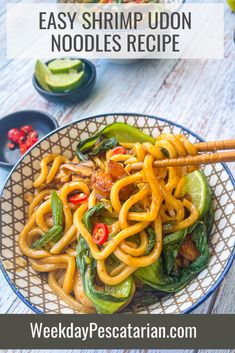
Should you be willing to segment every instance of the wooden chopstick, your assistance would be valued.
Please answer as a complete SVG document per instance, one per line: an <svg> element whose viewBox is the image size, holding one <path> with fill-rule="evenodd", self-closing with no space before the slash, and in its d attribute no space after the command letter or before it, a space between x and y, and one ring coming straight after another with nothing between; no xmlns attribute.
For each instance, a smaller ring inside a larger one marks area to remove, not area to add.
<svg viewBox="0 0 235 353"><path fill-rule="evenodd" d="M223 162L234 162L235 160L235 151L228 151L230 152L216 153L208 154L204 154L193 156L182 157L170 159L165 159L157 161L154 161L153 166L161 168L159 167L179 166L192 165L209 164L213 164ZM139 163L135 163L129 164L130 168L133 170L137 170L142 169L144 163L140 162Z"/></svg>
<svg viewBox="0 0 235 353"><path fill-rule="evenodd" d="M194 143L194 145L197 149L199 151L211 151L224 150L235 149L235 139L231 140L224 140L218 141L204 142Z"/></svg>

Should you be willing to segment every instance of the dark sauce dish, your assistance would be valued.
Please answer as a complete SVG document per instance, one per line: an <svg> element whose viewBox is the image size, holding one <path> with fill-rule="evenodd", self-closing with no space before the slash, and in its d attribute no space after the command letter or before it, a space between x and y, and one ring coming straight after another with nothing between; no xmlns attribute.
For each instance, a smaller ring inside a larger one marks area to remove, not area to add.
<svg viewBox="0 0 235 353"><path fill-rule="evenodd" d="M0 146L0 166L4 167L9 168L13 167L18 160L22 157L19 148L15 148L14 150L10 150L7 145L9 142L7 135L9 130L13 128L19 128L25 125L30 125L37 131L39 140L46 135L57 128L58 128L58 122L49 114L45 112L34 110L24 110L22 111L14 112L0 119L0 129L1 133Z"/></svg>
<svg viewBox="0 0 235 353"><path fill-rule="evenodd" d="M62 93L59 93L49 92L43 89L37 80L35 74L33 76L33 83L34 87L39 94L44 98L49 101L57 102L70 103L76 103L85 99L89 96L95 84L96 80L96 70L95 66L91 61L84 59L79 59L84 63L85 67L85 72L86 76L84 84L80 87L70 91ZM47 66L53 60L51 60L46 62Z"/></svg>

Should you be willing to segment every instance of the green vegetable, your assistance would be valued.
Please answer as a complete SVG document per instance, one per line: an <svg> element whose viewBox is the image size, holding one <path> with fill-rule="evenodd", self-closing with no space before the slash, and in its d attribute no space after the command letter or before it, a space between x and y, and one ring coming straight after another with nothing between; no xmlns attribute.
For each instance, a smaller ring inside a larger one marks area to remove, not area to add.
<svg viewBox="0 0 235 353"><path fill-rule="evenodd" d="M57 242L60 238L62 230L62 227L60 226L55 225L46 233L38 240L33 243L32 248L33 249L37 250L40 249L46 245L50 242Z"/></svg>
<svg viewBox="0 0 235 353"><path fill-rule="evenodd" d="M94 156L102 152L104 152L114 148L118 146L119 144L118 140L115 138L109 138L111 139L104 140L94 146L92 150L89 151L89 156ZM80 160L88 159L88 157L84 155L77 149L77 154Z"/></svg>
<svg viewBox="0 0 235 353"><path fill-rule="evenodd" d="M148 227L146 230L149 237L148 238L148 245L146 250L144 254L145 256L150 254L154 246L156 241L156 237L155 232L153 229L154 228Z"/></svg>
<svg viewBox="0 0 235 353"><path fill-rule="evenodd" d="M167 274L170 274L172 270L177 256L180 248L187 233L187 229L185 229L167 235L165 236L164 241L162 253L164 264L165 270Z"/></svg>
<svg viewBox="0 0 235 353"><path fill-rule="evenodd" d="M140 280L144 283L153 288L159 290L168 292L167 288L168 289L169 285L174 283L173 279L164 273L163 268L162 261L161 257L154 263L146 267L139 268L134 274L135 277Z"/></svg>
<svg viewBox="0 0 235 353"><path fill-rule="evenodd" d="M54 190L53 189L51 196L51 203L52 215L54 223L54 226L38 240L33 243L32 248L36 250L46 246L48 243L52 242L56 243L61 237L63 220L63 205L56 191Z"/></svg>
<svg viewBox="0 0 235 353"><path fill-rule="evenodd" d="M152 137L147 135L138 129L129 125L124 123L118 122L119 123L114 123L106 127L94 135L90 137L85 140L78 143L76 150L77 155L80 160L85 160L89 158L84 155L89 153L94 147L96 145L102 141L107 139L114 138L119 142L138 142L142 143L145 142L149 142L154 143L155 139Z"/></svg>
<svg viewBox="0 0 235 353"><path fill-rule="evenodd" d="M213 225L214 221L215 212L213 207L211 203L211 206L206 215L204 216L203 221L206 227L207 231L207 235L209 236L212 230Z"/></svg>
<svg viewBox="0 0 235 353"><path fill-rule="evenodd" d="M174 235L168 235L166 241L164 237L163 255L152 265L138 269L135 273L135 277L142 281L149 286L162 292L175 292L181 289L186 285L199 273L207 267L209 259L209 250L207 240L207 231L203 222L198 222L192 232L192 238L200 254L198 258L192 263L188 267L180 269L178 274L176 275L172 273L168 274L169 271L172 266L173 259L177 256L176 245L181 243L185 234L181 232L175 232Z"/></svg>
<svg viewBox="0 0 235 353"><path fill-rule="evenodd" d="M83 217L83 221L85 225L89 232L93 231L92 230L92 225L91 220L92 216L99 214L100 212L106 208L104 203L100 202L91 208L85 213Z"/></svg>
<svg viewBox="0 0 235 353"><path fill-rule="evenodd" d="M163 224L163 231L164 233L172 231L172 230L174 226L177 222L174 220L170 221L168 221Z"/></svg>
<svg viewBox="0 0 235 353"><path fill-rule="evenodd" d="M112 225L117 219L118 218L107 217L103 217L103 223L105 223L107 225Z"/></svg>
<svg viewBox="0 0 235 353"><path fill-rule="evenodd" d="M53 189L51 196L51 204L52 214L54 222L54 225L63 227L62 226L63 222L63 206L62 202L59 197L56 191L54 190Z"/></svg>
<svg viewBox="0 0 235 353"><path fill-rule="evenodd" d="M96 263L90 253L89 247L83 237L80 237L78 241L77 252L77 256L76 260L78 268L82 278L83 286L85 292L87 297L92 301L95 306L97 313L102 314L111 314L119 310L130 301L133 290L133 280L131 276L118 285L114 286L105 286L103 291L98 291L95 287Z"/></svg>
<svg viewBox="0 0 235 353"><path fill-rule="evenodd" d="M119 144L118 140L115 138L112 138L105 140L100 143L92 149L93 150L89 152L89 155L94 156L100 153L100 152L104 152L114 148L118 146Z"/></svg>

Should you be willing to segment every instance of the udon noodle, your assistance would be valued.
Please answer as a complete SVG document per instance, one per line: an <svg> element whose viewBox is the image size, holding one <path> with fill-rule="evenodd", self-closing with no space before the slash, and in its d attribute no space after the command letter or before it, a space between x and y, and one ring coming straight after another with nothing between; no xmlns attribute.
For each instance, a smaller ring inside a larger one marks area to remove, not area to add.
<svg viewBox="0 0 235 353"><path fill-rule="evenodd" d="M194 146L185 136L168 134L164 133L157 137L154 144L150 142L132 142L124 141L120 142L118 147L108 149L97 154L89 156L84 162L76 157L70 160L59 154L49 154L42 158L40 165L41 170L33 185L34 193L26 196L29 202L28 213L28 220L19 237L19 243L22 253L27 256L33 269L38 272L48 272L48 284L54 292L73 309L81 313L90 313L95 312L95 305L93 300L88 296L80 270L76 265L76 258L79 245L79 238L85 240L90 255L95 264L94 285L95 290L104 293L107 288L115 288L129 278L133 278L137 270L154 264L162 256L163 240L169 234L183 230L195 224L199 217L199 211L184 189L186 175L196 169L195 167L180 167L154 168L153 161L162 159L197 154L197 150ZM35 242L43 237L53 226L52 193L54 189L62 204L62 231L56 241L50 241L40 247L32 247ZM187 236L181 246L180 251L175 263L181 263L180 267L185 267L185 263L191 264L200 255L192 239ZM102 203L104 205L101 213L91 215L91 229L83 222L87 212ZM103 236L103 232L108 230L108 238L102 243L97 243L97 234ZM131 164L142 161L142 170L132 170ZM94 238L94 227L102 222L106 228L101 228ZM131 296L119 310L129 302L134 294L136 287L133 283ZM71 202L71 196L78 196L78 202ZM150 248L150 227L154 236ZM110 268L110 258L115 258L114 265ZM133 280L137 287L139 281ZM187 256L190 251L192 256Z"/></svg>

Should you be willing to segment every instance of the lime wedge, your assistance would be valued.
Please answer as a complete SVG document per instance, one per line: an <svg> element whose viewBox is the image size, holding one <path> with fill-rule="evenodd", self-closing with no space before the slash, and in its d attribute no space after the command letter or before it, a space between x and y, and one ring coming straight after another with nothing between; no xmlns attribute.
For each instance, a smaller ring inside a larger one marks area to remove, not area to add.
<svg viewBox="0 0 235 353"><path fill-rule="evenodd" d="M227 0L228 3L232 11L235 12L235 0Z"/></svg>
<svg viewBox="0 0 235 353"><path fill-rule="evenodd" d="M191 173L186 175L185 180L185 185L183 191L184 195L186 192L190 197L192 201L192 202L197 208L199 212L200 218L200 219L204 217L204 216L208 211L211 206L212 200L212 191L210 186L203 172L199 171L195 171Z"/></svg>
<svg viewBox="0 0 235 353"><path fill-rule="evenodd" d="M59 73L63 73L68 72L72 69L76 69L77 71L81 71L83 68L83 64L81 60L75 59L57 59L52 61L48 64L48 68L52 71L51 72L55 74Z"/></svg>
<svg viewBox="0 0 235 353"><path fill-rule="evenodd" d="M43 89L47 91L51 91L47 83L46 82L46 77L51 75L51 72L45 64L39 60L36 61L35 70L35 75L38 82Z"/></svg>
<svg viewBox="0 0 235 353"><path fill-rule="evenodd" d="M70 91L81 86L83 84L85 76L85 71L80 71L82 72L74 72L48 75L46 78L46 82L52 91L55 92L61 93L62 92Z"/></svg>

